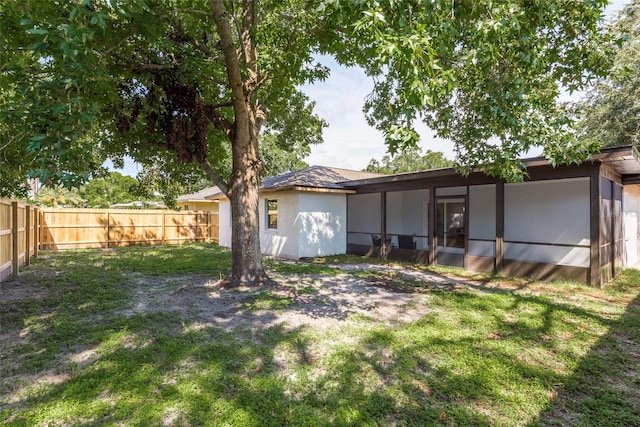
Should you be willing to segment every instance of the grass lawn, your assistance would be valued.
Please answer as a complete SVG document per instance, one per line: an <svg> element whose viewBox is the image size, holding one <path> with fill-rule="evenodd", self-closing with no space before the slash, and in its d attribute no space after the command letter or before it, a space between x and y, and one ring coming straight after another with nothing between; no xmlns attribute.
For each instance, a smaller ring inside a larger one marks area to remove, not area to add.
<svg viewBox="0 0 640 427"><path fill-rule="evenodd" d="M266 260L269 273L281 285L262 289L219 289L214 283L230 270L230 252L212 244L41 253L18 279L0 283L0 425L18 425L325 426L483 425L524 426L572 425L595 426L640 426L640 271L627 270L603 290L570 283L548 283L467 273L453 269L380 263L347 269L343 265L364 262L358 257L329 257L306 263Z"/></svg>

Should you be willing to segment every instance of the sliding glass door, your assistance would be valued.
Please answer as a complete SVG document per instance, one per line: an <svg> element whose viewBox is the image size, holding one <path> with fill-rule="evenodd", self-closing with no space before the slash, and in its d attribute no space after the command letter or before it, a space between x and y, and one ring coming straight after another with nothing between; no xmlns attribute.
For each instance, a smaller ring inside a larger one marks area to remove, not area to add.
<svg viewBox="0 0 640 427"><path fill-rule="evenodd" d="M448 265L461 265L464 256L466 232L465 227L466 222L465 217L466 203L465 198L439 198L436 202L436 233L437 245L438 263Z"/></svg>

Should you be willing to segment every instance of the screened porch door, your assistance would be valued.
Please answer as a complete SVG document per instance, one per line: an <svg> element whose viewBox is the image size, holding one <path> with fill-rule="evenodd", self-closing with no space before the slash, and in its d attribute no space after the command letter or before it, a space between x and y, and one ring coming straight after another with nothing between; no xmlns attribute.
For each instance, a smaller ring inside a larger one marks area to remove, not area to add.
<svg viewBox="0 0 640 427"><path fill-rule="evenodd" d="M465 198L455 197L457 198L440 198L436 200L436 231L437 249L436 258L438 264L464 267L464 257L466 233L465 224L466 202Z"/></svg>

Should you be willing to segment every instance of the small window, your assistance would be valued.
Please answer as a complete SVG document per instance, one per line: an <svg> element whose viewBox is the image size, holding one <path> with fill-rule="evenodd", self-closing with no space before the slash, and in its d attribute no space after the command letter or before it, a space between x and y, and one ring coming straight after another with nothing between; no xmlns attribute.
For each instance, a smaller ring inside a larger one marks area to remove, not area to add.
<svg viewBox="0 0 640 427"><path fill-rule="evenodd" d="M185 204L184 206L184 210L187 210L188 212L189 208L189 205Z"/></svg>
<svg viewBox="0 0 640 427"><path fill-rule="evenodd" d="M266 199L266 219L267 229L277 229L278 209L278 203L276 199Z"/></svg>

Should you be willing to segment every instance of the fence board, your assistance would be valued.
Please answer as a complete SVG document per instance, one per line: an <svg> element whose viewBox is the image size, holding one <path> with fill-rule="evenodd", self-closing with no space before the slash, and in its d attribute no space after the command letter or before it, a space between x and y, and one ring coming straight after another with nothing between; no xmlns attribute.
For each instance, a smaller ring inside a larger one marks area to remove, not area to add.
<svg viewBox="0 0 640 427"><path fill-rule="evenodd" d="M0 281L4 280L12 274L13 247L12 228L12 201L5 199L0 199Z"/></svg>
<svg viewBox="0 0 640 427"><path fill-rule="evenodd" d="M188 211L144 210L86 209L71 209L45 208L40 211L40 228L41 238L40 249L59 249L109 247L139 245L158 245L168 243L173 244L191 242L218 241L218 214L211 212Z"/></svg>
<svg viewBox="0 0 640 427"><path fill-rule="evenodd" d="M72 249L140 245L172 244L209 241L218 242L219 234L218 213L194 211L132 210L35 208L24 203L0 198L0 282L11 276L17 275L19 266L29 264L30 258L37 255L39 249Z"/></svg>
<svg viewBox="0 0 640 427"><path fill-rule="evenodd" d="M6 199L0 199L0 282L11 276L16 276L18 272L19 267L29 263L30 256L37 253L37 229L33 221L36 209L24 203Z"/></svg>

